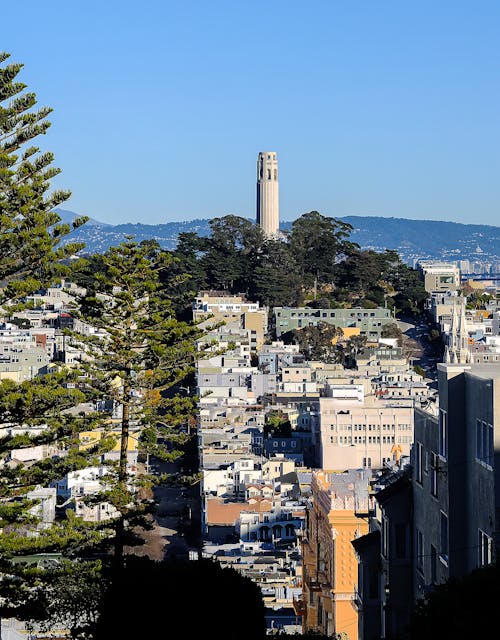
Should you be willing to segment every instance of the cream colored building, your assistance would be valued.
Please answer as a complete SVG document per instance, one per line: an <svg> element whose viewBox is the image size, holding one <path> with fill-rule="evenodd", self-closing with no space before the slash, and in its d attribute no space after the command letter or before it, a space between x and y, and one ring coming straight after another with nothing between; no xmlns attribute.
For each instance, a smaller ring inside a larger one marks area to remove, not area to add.
<svg viewBox="0 0 500 640"><path fill-rule="evenodd" d="M204 326L213 325L222 322L229 328L233 327L248 331L255 348L259 350L264 341L268 325L268 313L266 308L260 307L259 302L250 302L242 295L229 295L225 292L211 291L201 291L196 298L193 307L193 320Z"/></svg>
<svg viewBox="0 0 500 640"><path fill-rule="evenodd" d="M429 293L443 291L457 291L460 287L460 269L455 265L451 263L436 261L426 260L418 262L418 268L424 283L424 288Z"/></svg>
<svg viewBox="0 0 500 640"><path fill-rule="evenodd" d="M358 390L357 397L353 397L353 385L348 385L342 397L342 386L336 386L336 397L320 397L320 460L322 468L335 470L358 469L363 467L382 468L384 463L410 454L410 448L413 438L413 401L403 401L392 404L371 396L363 398L361 386Z"/></svg>

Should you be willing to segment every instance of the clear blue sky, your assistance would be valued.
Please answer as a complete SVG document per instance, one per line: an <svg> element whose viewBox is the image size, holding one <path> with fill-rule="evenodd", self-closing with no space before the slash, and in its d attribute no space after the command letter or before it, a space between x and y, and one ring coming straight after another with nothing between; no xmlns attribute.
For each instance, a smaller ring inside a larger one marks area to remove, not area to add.
<svg viewBox="0 0 500 640"><path fill-rule="evenodd" d="M73 196L67 208L113 223L131 221L155 223L232 213L252 217L255 209L255 161L260 149L279 152L281 218L289 219L314 208L327 215L378 215L500 224L500 3L496 0L277 0L197 0L171 1L87 0L80 2L26 0L1 4L2 48L26 65L21 78L39 95L39 102L54 107L53 125L41 144L54 152L63 173L56 184L73 189Z"/></svg>

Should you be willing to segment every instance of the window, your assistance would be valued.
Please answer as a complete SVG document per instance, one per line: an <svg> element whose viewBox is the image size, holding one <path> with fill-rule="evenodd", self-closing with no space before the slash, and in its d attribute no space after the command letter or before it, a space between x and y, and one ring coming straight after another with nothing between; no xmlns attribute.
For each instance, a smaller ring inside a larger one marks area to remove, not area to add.
<svg viewBox="0 0 500 640"><path fill-rule="evenodd" d="M447 415L446 410L440 409L439 422L439 455L445 458L447 457L447 439L448 441L447 432Z"/></svg>
<svg viewBox="0 0 500 640"><path fill-rule="evenodd" d="M438 496L438 469L439 459L436 453L432 452L431 453L431 494L436 497Z"/></svg>
<svg viewBox="0 0 500 640"><path fill-rule="evenodd" d="M445 513L441 511L440 514L440 557L446 564L448 561L448 517Z"/></svg>
<svg viewBox="0 0 500 640"><path fill-rule="evenodd" d="M486 566L492 563L492 538L485 533L481 530L478 530L478 566L481 567Z"/></svg>
<svg viewBox="0 0 500 640"><path fill-rule="evenodd" d="M417 529L416 544L416 562L417 570L424 574L424 540L423 533Z"/></svg>
<svg viewBox="0 0 500 640"><path fill-rule="evenodd" d="M395 554L396 558L401 559L405 559L407 554L406 551L406 526L403 522L402 524L395 524Z"/></svg>
<svg viewBox="0 0 500 640"><path fill-rule="evenodd" d="M417 483L422 484L423 482L423 445L419 442L415 442L415 478Z"/></svg>
<svg viewBox="0 0 500 640"><path fill-rule="evenodd" d="M389 547L389 523L387 518L384 515L382 518L382 555L386 558L388 557Z"/></svg>
<svg viewBox="0 0 500 640"><path fill-rule="evenodd" d="M436 584L437 580L437 548L432 545L431 544L430 550L430 554L431 576L431 582L432 584Z"/></svg>
<svg viewBox="0 0 500 640"><path fill-rule="evenodd" d="M481 461L490 466L493 466L493 454L494 450L493 439L493 426L481 420L476 420L476 458Z"/></svg>

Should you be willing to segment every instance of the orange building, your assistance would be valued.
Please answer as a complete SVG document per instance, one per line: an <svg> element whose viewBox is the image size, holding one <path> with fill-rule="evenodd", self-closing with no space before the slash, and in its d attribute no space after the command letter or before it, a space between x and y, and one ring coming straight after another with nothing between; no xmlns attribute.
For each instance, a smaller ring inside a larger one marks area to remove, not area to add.
<svg viewBox="0 0 500 640"><path fill-rule="evenodd" d="M326 635L343 634L344 640L358 640L358 614L354 605L358 571L357 559L350 541L368 533L368 521L369 503L368 486L369 470L351 470L343 473L316 470L313 474L312 485L313 496L312 505L307 511L306 530L303 540L303 572L302 599L296 603L296 612L302 615L304 633L313 630Z"/></svg>

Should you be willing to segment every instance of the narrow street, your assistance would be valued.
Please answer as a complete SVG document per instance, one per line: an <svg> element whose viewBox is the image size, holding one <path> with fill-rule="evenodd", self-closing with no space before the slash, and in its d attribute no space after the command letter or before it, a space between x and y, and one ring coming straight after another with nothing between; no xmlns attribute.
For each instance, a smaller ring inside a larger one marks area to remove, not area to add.
<svg viewBox="0 0 500 640"><path fill-rule="evenodd" d="M426 379L436 381L437 376L436 369L436 365L439 360L436 356L435 351L429 340L429 334L431 329L429 321L425 318L406 318L398 319L397 323L403 334L403 348L408 354L412 361L413 365L419 365L426 373Z"/></svg>
<svg viewBox="0 0 500 640"><path fill-rule="evenodd" d="M189 555L189 549L197 549L197 537L199 533L199 484L187 487L179 483L170 485L159 485L154 488L155 514L150 517L154 527L150 530L141 530L140 535L145 539L145 545L134 547L132 554L140 556L147 556L154 560L187 559ZM151 463L151 470L154 475L168 474L174 476L180 473L183 462L183 458L173 463L160 462L153 459Z"/></svg>

